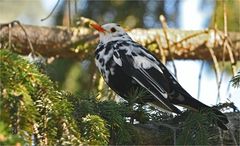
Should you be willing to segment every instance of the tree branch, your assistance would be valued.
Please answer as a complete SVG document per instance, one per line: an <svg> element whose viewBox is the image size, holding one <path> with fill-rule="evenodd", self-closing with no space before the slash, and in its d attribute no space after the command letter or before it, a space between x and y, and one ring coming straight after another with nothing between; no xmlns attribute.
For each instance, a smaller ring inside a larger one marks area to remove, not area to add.
<svg viewBox="0 0 240 146"><path fill-rule="evenodd" d="M172 130L176 130L177 136L176 134L177 139L180 135L179 136L179 131L181 131L181 128L177 128L176 125L172 124L173 123L176 123L176 120L179 122L177 119L171 119L170 120L163 123L160 121L150 121L146 123L142 124L134 124L134 130L141 136L139 141L138 142L142 145L155 145L164 144L173 145L174 143L170 138L170 142L166 137L168 137L165 135L169 134L171 135ZM239 134L240 130L239 129L240 124L239 123L240 117L240 113L238 112L232 112L230 113L225 113L227 116L230 122L229 127L230 125L230 130L226 131L223 131L222 139L222 143L225 145L239 145ZM210 142L215 144L216 145L221 145L221 141L219 141L220 137L215 133L215 136L211 138ZM210 131L212 132L217 131L217 127L215 127ZM171 124L164 124L166 123L171 123Z"/></svg>
<svg viewBox="0 0 240 146"><path fill-rule="evenodd" d="M186 31L174 29L167 29L166 31L169 42L168 46L164 33L162 29L138 29L134 29L128 32L133 39L146 47L158 56L161 57L161 52L164 52L164 55L168 61L170 57L168 50L169 45L173 55L175 59L197 59L212 60L211 54L209 52L207 48L212 48L218 60L223 57L223 53L224 33L220 31L209 30L195 31ZM56 57L72 58L77 59L84 59L93 56L93 52L98 44L97 33L91 29L84 27L74 27L70 28L62 27L45 27L26 25L22 25L27 33L29 38L35 51L47 57L53 56ZM27 54L31 52L27 39L26 35L20 26L16 25L9 27L4 25L0 25L0 48L3 48L9 45L9 42L11 42L11 46L13 46L15 51L21 54ZM231 41L232 46L231 46L234 53L235 61L240 59L240 32L231 32L228 36ZM225 52L225 60L230 60L228 52ZM161 43L161 48L159 48L159 43Z"/></svg>

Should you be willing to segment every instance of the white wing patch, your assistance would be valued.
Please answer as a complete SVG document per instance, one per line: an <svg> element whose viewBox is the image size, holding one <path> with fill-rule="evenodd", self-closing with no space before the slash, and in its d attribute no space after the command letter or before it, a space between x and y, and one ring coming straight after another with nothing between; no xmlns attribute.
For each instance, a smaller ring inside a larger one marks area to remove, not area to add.
<svg viewBox="0 0 240 146"><path fill-rule="evenodd" d="M134 68L138 69L141 68L148 69L152 67L152 65L150 61L148 60L150 59L145 58L147 57L141 56L137 55L139 56L134 56L133 59L134 63L133 61Z"/></svg>
<svg viewBox="0 0 240 146"><path fill-rule="evenodd" d="M117 51L115 51L113 55L113 58L116 63L120 66L122 66L122 62Z"/></svg>
<svg viewBox="0 0 240 146"><path fill-rule="evenodd" d="M133 63L134 67L137 69L141 68L146 69L148 69L152 67L156 68L157 70L163 74L163 72L159 66L153 61L144 56L141 56L137 55L139 56L134 56L133 59L134 62Z"/></svg>

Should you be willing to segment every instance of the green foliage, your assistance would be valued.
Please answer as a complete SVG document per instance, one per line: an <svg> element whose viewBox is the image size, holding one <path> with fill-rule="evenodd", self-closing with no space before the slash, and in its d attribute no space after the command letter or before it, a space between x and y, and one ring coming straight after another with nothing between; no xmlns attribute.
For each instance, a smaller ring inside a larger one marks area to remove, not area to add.
<svg viewBox="0 0 240 146"><path fill-rule="evenodd" d="M128 129L132 126L130 124L126 122L126 117L131 113L131 109L124 104L118 104L115 102L111 100L109 101L104 101L99 103L98 106L98 111L99 113L108 123L111 135L111 141L114 141L116 145L117 144L131 144L133 139L134 139L132 135L130 135L130 129Z"/></svg>
<svg viewBox="0 0 240 146"><path fill-rule="evenodd" d="M109 141L109 132L106 126L106 121L103 120L103 119L96 115L87 115L87 116L83 118L81 126L82 127L81 131L82 135L86 140L87 143L91 145L107 145Z"/></svg>
<svg viewBox="0 0 240 146"><path fill-rule="evenodd" d="M0 145L12 145L23 144L23 139L22 139L19 137L15 135L12 135L10 132L9 128L7 128L6 124L5 124L2 122L0 122Z"/></svg>
<svg viewBox="0 0 240 146"><path fill-rule="evenodd" d="M133 144L134 137L132 128L130 124L126 122L126 117L132 116L136 110L134 111L132 107L124 103L120 104L113 101L98 101L95 95L84 94L75 96L60 90L58 88L48 77L40 72L38 67L17 55L9 51L1 50L0 53L1 58L0 59L1 74L0 79L0 88L1 92L0 97L1 121L5 123L7 127L10 127L12 134L17 135L27 143L41 145L51 145L55 144L62 145L77 145L81 143L92 144L101 144L105 145L109 143L122 144Z"/></svg>
<svg viewBox="0 0 240 146"><path fill-rule="evenodd" d="M47 76L39 72L37 67L34 65L29 63L25 60L17 55L5 50L0 50L0 66L1 70L0 74L0 85L1 95L0 93L1 103L0 107L1 111L1 121L5 122L10 127L13 134L17 134L21 136L27 143L33 143L41 145L61 143L60 139L63 139L68 142L74 144L80 143L79 139L80 135L75 129L76 125L72 117L72 113L73 109L71 103L67 101L67 94L63 91L59 91L53 82L49 80ZM33 135L33 141L31 135ZM63 135L68 135L67 137ZM65 139L69 137L69 139Z"/></svg>
<svg viewBox="0 0 240 146"><path fill-rule="evenodd" d="M219 134L217 132L213 130L213 123L216 123L216 121L218 118L216 114L215 114L210 110L204 109L203 111L197 112L187 111L183 117L187 119L184 120L183 129L177 139L177 143L181 145L209 145L210 141L209 137L216 136Z"/></svg>
<svg viewBox="0 0 240 146"><path fill-rule="evenodd" d="M143 124L149 122L159 121L163 122L172 120L176 126L180 122L171 115L159 111L149 106L144 105L139 97L143 97L145 93L141 91L133 91L131 95L131 101L127 103L125 102L117 103L112 100L102 101L97 99L95 94L84 93L82 92L77 95L73 95L64 91L59 90L56 84L51 81L48 77L40 72L39 68L13 53L5 50L0 50L0 92L0 108L1 112L0 119L0 144L5 145L7 144L26 143L34 145L78 145L82 144L101 145L116 144L120 145L133 144L144 144L143 139L150 139L153 137L146 137L145 132L135 126L136 122ZM192 144L211 144L209 137L216 136L217 132L213 133L209 131L213 126L211 125L216 117L210 111L202 111L201 113L189 112L180 117L187 120L180 120L184 124L184 128L180 130L180 134L177 134L179 144L189 145ZM172 133L170 129L165 127L164 131L159 137L161 141L171 144ZM151 130L147 131L151 134Z"/></svg>
<svg viewBox="0 0 240 146"><path fill-rule="evenodd" d="M86 129L86 127L82 120L86 117L90 115L95 115L101 117L105 122L108 129L109 134L110 138L109 142L112 144L134 144L133 142L135 138L133 137L137 135L130 134L132 133L131 126L131 124L127 123L126 118L133 114L131 108L124 103L115 103L117 102L111 100L105 101L100 101L96 99L96 96L90 94L90 95L85 94L81 94L78 96L73 96L68 100L73 103L74 109L74 116L77 122L77 124L82 134ZM105 139L103 136L101 139ZM90 137L86 137L84 138L88 138Z"/></svg>
<svg viewBox="0 0 240 146"><path fill-rule="evenodd" d="M240 71L239 71L236 76L233 77L231 81L232 82L232 86L236 88L239 88L240 86Z"/></svg>

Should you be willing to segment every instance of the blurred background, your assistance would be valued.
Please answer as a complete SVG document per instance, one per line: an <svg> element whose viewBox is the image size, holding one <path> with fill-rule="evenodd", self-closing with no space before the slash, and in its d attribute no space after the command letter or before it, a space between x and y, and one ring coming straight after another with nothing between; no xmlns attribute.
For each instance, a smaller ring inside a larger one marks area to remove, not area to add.
<svg viewBox="0 0 240 146"><path fill-rule="evenodd" d="M200 30L208 28L213 28L215 23L218 29L223 30L223 1L209 0L167 0L169 1L147 0L132 1L124 0L107 0L103 1L95 0L34 0L0 0L0 23L5 23L14 20L19 20L22 24L27 24L43 26L73 26L75 19L82 16L92 19L102 24L111 22L115 22L120 24L127 29L136 28L161 28L161 24L159 20L159 15L164 15L170 28L189 30ZM225 67L221 68L223 79L218 95L218 89L212 61L194 60L175 60L178 76L178 80L183 87L192 95L208 105L215 105L221 102L231 101L240 109L240 91L230 85L230 81L232 76L230 63L226 63ZM87 93L92 92L97 92L96 85L92 82L95 77L99 75L94 64L93 57L82 61L67 59L58 59L47 66L47 72L51 79L58 82L60 87L65 90L69 91L73 93L83 92ZM228 31L240 31L240 0L225 0L227 11L227 17ZM202 64L203 66L200 88L199 87L199 76ZM40 21L51 13L55 6L56 8L48 19ZM171 70L173 70L170 62L167 62L167 67ZM239 62L237 67L239 71Z"/></svg>

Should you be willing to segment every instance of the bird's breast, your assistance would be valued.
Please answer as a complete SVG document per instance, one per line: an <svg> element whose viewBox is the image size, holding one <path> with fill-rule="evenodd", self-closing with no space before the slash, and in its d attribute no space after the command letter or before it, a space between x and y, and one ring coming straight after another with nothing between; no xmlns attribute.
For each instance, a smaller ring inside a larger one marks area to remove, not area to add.
<svg viewBox="0 0 240 146"><path fill-rule="evenodd" d="M109 76L114 74L114 69L116 64L113 60L113 49L108 48L104 47L104 48L99 47L100 51L98 50L96 50L95 55L95 60L97 68L98 68L102 75L105 81L108 82L109 80Z"/></svg>

